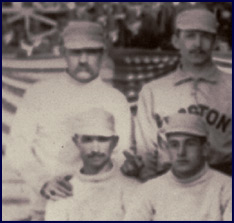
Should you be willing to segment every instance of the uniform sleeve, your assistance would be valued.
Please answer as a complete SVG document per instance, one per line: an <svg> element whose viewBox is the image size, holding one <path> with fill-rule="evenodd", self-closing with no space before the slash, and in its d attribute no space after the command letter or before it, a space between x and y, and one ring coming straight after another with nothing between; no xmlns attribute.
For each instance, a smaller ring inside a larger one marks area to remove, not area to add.
<svg viewBox="0 0 234 223"><path fill-rule="evenodd" d="M69 219L67 211L67 207L69 207L69 204L67 204L67 200L61 200L59 201L49 201L46 207L45 217L45 221L69 221Z"/></svg>
<svg viewBox="0 0 234 223"><path fill-rule="evenodd" d="M151 90L147 84L141 91L138 103L138 107L137 116L135 122L135 131L137 151L138 155L142 157L145 164L141 171L140 176L143 180L153 178L159 174L166 171L170 165L170 159L167 151L164 146L165 140L163 137L158 137L159 135L163 136L159 132L159 127L162 127L163 121L161 117L157 113L154 109L157 102L153 95ZM157 154L155 158L155 151L157 151ZM159 145L159 138L161 142Z"/></svg>
<svg viewBox="0 0 234 223"><path fill-rule="evenodd" d="M223 113L222 115L220 112L220 118L216 125L214 125L212 129L209 125L210 134L209 138L211 145L209 156L209 163L222 169L225 165L225 172L232 174L232 75L223 73L221 73L220 78L221 78L220 83L211 93L211 95L214 95L214 99L213 99L216 104L217 108L219 108Z"/></svg>
<svg viewBox="0 0 234 223"><path fill-rule="evenodd" d="M124 159L124 157L122 154L124 150L126 150L130 149L131 145L131 119L130 108L128 103L126 99L123 95L118 92L118 100L115 100L112 109L114 109L115 117L115 125L116 131L119 136L119 141L117 147L114 152L118 154L118 157L122 163Z"/></svg>
<svg viewBox="0 0 234 223"><path fill-rule="evenodd" d="M153 207L151 204L150 197L152 196L148 196L148 192L149 192L143 185L139 185L139 186L135 192L131 199L131 203L128 205L126 205L126 214L124 218L124 221L151 221L153 220L153 216L155 212Z"/></svg>
<svg viewBox="0 0 234 223"><path fill-rule="evenodd" d="M158 129L155 121L153 115L153 110L154 100L153 96L148 87L149 86L145 86L140 93L138 103L138 107L137 116L135 122L135 133L138 153L141 155L148 151L154 151L156 148L157 133Z"/></svg>
<svg viewBox="0 0 234 223"><path fill-rule="evenodd" d="M40 146L40 136L37 135L38 120L38 116L39 110L38 104L40 104L34 96L32 91L28 91L23 100L22 104L18 108L12 124L10 137L11 139L8 145L6 156L13 168L17 170L32 188L39 192L42 186L47 180L49 176L45 168L39 158L35 152L36 148Z"/></svg>
<svg viewBox="0 0 234 223"><path fill-rule="evenodd" d="M221 207L223 215L223 221L232 221L232 184L231 180L227 183L226 183L222 189L221 198Z"/></svg>

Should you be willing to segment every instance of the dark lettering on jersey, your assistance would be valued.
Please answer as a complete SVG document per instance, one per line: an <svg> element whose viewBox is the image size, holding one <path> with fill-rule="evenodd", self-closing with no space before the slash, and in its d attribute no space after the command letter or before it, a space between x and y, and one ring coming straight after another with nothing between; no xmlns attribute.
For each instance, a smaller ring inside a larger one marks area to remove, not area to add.
<svg viewBox="0 0 234 223"><path fill-rule="evenodd" d="M215 125L216 130L217 129L219 129L223 132L226 132L228 127L231 123L231 118L229 118L224 114L220 114L220 112L214 109L212 109L206 105L201 104L195 105L193 104L188 107L187 110L184 108L180 108L178 111L178 113L187 113L187 112L191 114L199 115L205 119L207 123L211 126Z"/></svg>
<svg viewBox="0 0 234 223"><path fill-rule="evenodd" d="M188 112L191 114L198 115L200 115L199 107L195 105L190 105L188 108Z"/></svg>
<svg viewBox="0 0 234 223"><path fill-rule="evenodd" d="M198 106L200 109L200 114L203 118L205 114L205 110L206 111L210 108L208 106L200 104L198 104Z"/></svg>
<svg viewBox="0 0 234 223"><path fill-rule="evenodd" d="M177 112L180 113L187 113L186 110L187 109L182 108Z"/></svg>
<svg viewBox="0 0 234 223"><path fill-rule="evenodd" d="M219 117L219 113L215 110L211 109L213 110L210 110L207 114L207 115L206 119L208 124L213 125L217 122L217 120Z"/></svg>
<svg viewBox="0 0 234 223"><path fill-rule="evenodd" d="M231 121L231 119L226 117L225 115L222 115L219 121L216 126L217 129L221 128L223 133L224 132L225 132L227 128Z"/></svg>

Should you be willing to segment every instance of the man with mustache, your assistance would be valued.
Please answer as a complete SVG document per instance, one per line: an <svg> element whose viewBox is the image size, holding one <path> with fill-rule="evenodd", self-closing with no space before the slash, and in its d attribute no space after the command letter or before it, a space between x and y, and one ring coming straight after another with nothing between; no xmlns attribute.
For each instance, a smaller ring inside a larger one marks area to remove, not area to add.
<svg viewBox="0 0 234 223"><path fill-rule="evenodd" d="M94 108L78 114L76 116L69 118L65 124L70 135L70 140L73 141L79 151L82 163L78 162L74 165L74 172L73 177L70 181L73 188L73 194L69 197L55 201L49 201L46 210L46 215L45 220L50 221L116 221L123 220L126 210L130 204L130 199L134 190L138 184L137 181L123 176L113 156L113 152L117 145L119 138L115 131L115 122L114 117L110 113L99 108ZM73 151L65 151L69 153Z"/></svg>
<svg viewBox="0 0 234 223"><path fill-rule="evenodd" d="M119 159L119 163L123 159L121 151L130 147L130 110L126 99L123 94L106 83L101 78L103 70L102 66L108 58L104 35L104 31L100 25L94 22L80 21L70 21L63 31L62 35L64 44L63 49L67 66L67 71L63 74L36 84L28 90L21 105L18 109L11 130L11 142L8 148L7 155L12 165L21 173L23 177L36 193L35 205L32 205L34 209L32 214L35 221L37 214L43 214L43 204L41 205L44 201L39 199L42 195L48 199L60 199L72 194L72 188L69 182L70 174L69 168L72 163L77 161L78 152L74 145L70 140L63 128L62 120L69 116L89 107L101 107L110 112L115 117L116 123L116 131L120 137L117 153L115 154ZM57 168L57 163L64 163L66 168ZM73 153L66 151L73 151Z"/></svg>
<svg viewBox="0 0 234 223"><path fill-rule="evenodd" d="M231 177L225 175L209 167L206 162L208 150L207 132L206 125L199 116L191 114L176 114L168 117L168 123L164 127L164 132L167 142L167 148L171 163L171 170L166 174L155 179L150 180L144 184L140 185L136 193L131 206L128 210L124 220L139 221L232 221L232 181Z"/></svg>
<svg viewBox="0 0 234 223"><path fill-rule="evenodd" d="M208 157L208 161L211 166L215 168L231 175L232 171L232 76L224 73L216 68L212 60L212 53L215 45L217 30L217 22L213 13L204 8L198 7L194 7L178 12L175 21L175 32L172 40L175 48L179 50L181 58L181 62L176 71L158 80L155 80L145 85L141 90L138 103L138 112L136 122L136 138L138 154L142 156L144 161L144 167L141 168L142 164L138 165L140 159L136 156L126 160L122 169L126 174L130 174L135 168L138 176L144 180L154 177L168 168L168 155L161 150L161 141L160 137L157 138L155 133L158 133L162 127L164 120L171 114L178 112L195 114L202 117L205 121L209 131L210 151Z"/></svg>

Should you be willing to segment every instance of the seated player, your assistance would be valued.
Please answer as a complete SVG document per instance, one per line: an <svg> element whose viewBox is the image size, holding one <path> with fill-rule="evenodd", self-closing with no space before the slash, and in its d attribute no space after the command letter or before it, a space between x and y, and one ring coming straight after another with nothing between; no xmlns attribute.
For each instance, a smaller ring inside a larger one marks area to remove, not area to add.
<svg viewBox="0 0 234 223"><path fill-rule="evenodd" d="M155 179L150 180L144 184L139 186L136 193L131 206L128 211L124 220L145 221L232 221L232 179L228 176L209 167L206 161L206 157L208 153L207 148L207 132L204 123L198 116L186 114L176 114L168 118L168 123L165 127L165 134L167 141L167 148L171 162L171 168L169 172L162 176Z"/></svg>
<svg viewBox="0 0 234 223"><path fill-rule="evenodd" d="M99 108L95 108L79 114L72 121L70 132L72 131L71 139L75 144L80 153L81 162L77 160L77 170L70 182L73 189L72 195L56 201L49 200L47 204L45 221L88 221L123 220L127 207L130 202L131 194L138 183L132 179L123 176L112 158L112 153L118 142L119 137L115 134L115 125L113 116L109 113Z"/></svg>

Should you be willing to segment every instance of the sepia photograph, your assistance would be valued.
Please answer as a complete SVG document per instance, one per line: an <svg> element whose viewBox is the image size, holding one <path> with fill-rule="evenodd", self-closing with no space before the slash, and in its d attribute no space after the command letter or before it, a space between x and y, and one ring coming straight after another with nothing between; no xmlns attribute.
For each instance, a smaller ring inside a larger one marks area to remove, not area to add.
<svg viewBox="0 0 234 223"><path fill-rule="evenodd" d="M2 2L2 221L232 221L232 2Z"/></svg>

